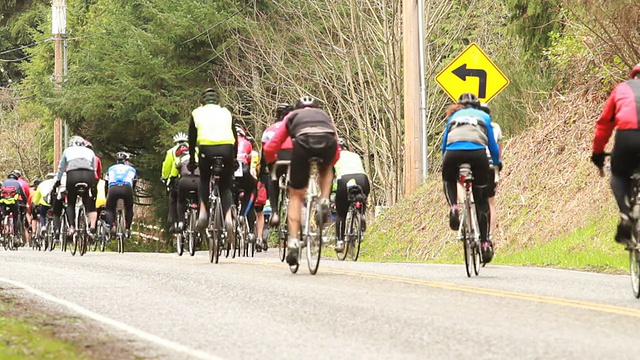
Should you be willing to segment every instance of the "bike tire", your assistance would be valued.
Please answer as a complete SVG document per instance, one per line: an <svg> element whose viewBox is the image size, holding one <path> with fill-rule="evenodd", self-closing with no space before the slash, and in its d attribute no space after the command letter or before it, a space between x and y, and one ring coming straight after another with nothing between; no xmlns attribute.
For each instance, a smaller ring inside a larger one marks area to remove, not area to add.
<svg viewBox="0 0 640 360"><path fill-rule="evenodd" d="M285 262L287 248L288 236L287 220L288 212L288 203L287 198L285 194L286 190L281 190L280 201L279 203L280 207L279 215L280 217L280 223L278 227L278 243L279 257L281 262Z"/></svg>
<svg viewBox="0 0 640 360"><path fill-rule="evenodd" d="M176 239L176 250L178 255L181 256L183 255L184 249L184 232L183 234L182 232L175 235Z"/></svg>
<svg viewBox="0 0 640 360"><path fill-rule="evenodd" d="M216 200L213 207L210 211L210 219L209 224L214 227L211 232L212 235L209 239L209 257L211 263L219 263L219 257L221 252L223 231L222 212L222 208L220 202L220 200Z"/></svg>
<svg viewBox="0 0 640 360"><path fill-rule="evenodd" d="M630 249L629 252L630 275L632 288L633 293L636 298L640 298L640 257L638 253L638 249Z"/></svg>
<svg viewBox="0 0 640 360"><path fill-rule="evenodd" d="M250 233L249 224L245 222L245 228L244 226L245 231L245 235L247 238L247 243L246 256L255 257L257 237L254 235L252 241L250 238Z"/></svg>
<svg viewBox="0 0 640 360"><path fill-rule="evenodd" d="M124 253L125 251L125 242L126 238L125 233L126 229L125 216L124 210L120 210L118 213L117 218L117 227L118 251L120 253Z"/></svg>
<svg viewBox="0 0 640 360"><path fill-rule="evenodd" d="M471 277L472 271L473 255L471 247L471 243L472 239L470 237L470 232L468 228L468 220L469 222L468 216L467 209L464 209L465 212L463 216L464 216L463 220L461 223L462 228L461 229L462 240L463 244L465 267L466 272L468 277Z"/></svg>
<svg viewBox="0 0 640 360"><path fill-rule="evenodd" d="M232 205L231 210L232 221L233 225L232 230L233 228L234 234L233 250L230 257L235 258L237 254L239 258L241 255L241 247L245 241L241 237L242 235L238 223L239 219L238 215L239 209L234 205Z"/></svg>
<svg viewBox="0 0 640 360"><path fill-rule="evenodd" d="M72 243L70 251L72 256L75 256L76 253L78 248L78 233L76 232L72 237Z"/></svg>
<svg viewBox="0 0 640 360"><path fill-rule="evenodd" d="M307 261L310 274L315 275L318 270L321 257L322 247L322 232L324 224L322 222L320 214L322 212L320 203L316 197L311 202L311 204L308 208L310 218L309 225L309 229L307 229L308 236L306 246L307 244Z"/></svg>
<svg viewBox="0 0 640 360"><path fill-rule="evenodd" d="M88 247L88 242L87 223L87 219L85 215L85 210L83 205L78 211L78 215L77 231L79 235L79 243L80 257L87 253Z"/></svg>
<svg viewBox="0 0 640 360"><path fill-rule="evenodd" d="M350 227L351 227L351 237L348 243L348 255L352 261L357 261L359 257L361 244L362 240L362 215L358 210L354 210Z"/></svg>
<svg viewBox="0 0 640 360"><path fill-rule="evenodd" d="M190 256L194 256L196 251L197 246L196 231L196 222L197 218L196 213L194 209L189 209L187 215L187 221L185 224L187 225L188 243L189 250L188 251Z"/></svg>

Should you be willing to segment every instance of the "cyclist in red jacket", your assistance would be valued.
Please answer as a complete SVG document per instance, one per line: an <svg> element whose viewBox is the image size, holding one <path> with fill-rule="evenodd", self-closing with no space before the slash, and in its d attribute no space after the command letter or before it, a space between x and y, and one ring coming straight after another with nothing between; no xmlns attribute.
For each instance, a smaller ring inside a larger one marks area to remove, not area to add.
<svg viewBox="0 0 640 360"><path fill-rule="evenodd" d="M604 165L605 155L604 151L607 143L614 129L616 129L615 142L611 157L611 187L620 211L620 220L615 237L615 241L622 244L628 244L631 238L632 225L630 219L630 210L629 201L631 189L631 175L640 162L640 63L633 68L629 79L617 85L610 94L603 111L596 125L591 161L601 170Z"/></svg>

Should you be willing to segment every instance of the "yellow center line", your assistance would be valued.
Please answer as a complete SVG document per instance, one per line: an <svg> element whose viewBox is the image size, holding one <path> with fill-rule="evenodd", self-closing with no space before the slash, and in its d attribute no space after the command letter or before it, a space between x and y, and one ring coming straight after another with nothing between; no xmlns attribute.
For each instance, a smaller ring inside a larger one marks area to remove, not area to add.
<svg viewBox="0 0 640 360"><path fill-rule="evenodd" d="M534 302L550 304L567 307L583 309L601 312L640 318L640 309L619 306L579 300L567 299L555 297L512 291L442 282L411 278L390 275L370 273L357 271L330 269L325 268L318 271L334 274L364 278L390 281L400 283L410 284L455 291L478 294L496 297L522 300ZM264 265L272 267L283 267L280 263L277 264L269 262L241 262L245 264L253 264Z"/></svg>

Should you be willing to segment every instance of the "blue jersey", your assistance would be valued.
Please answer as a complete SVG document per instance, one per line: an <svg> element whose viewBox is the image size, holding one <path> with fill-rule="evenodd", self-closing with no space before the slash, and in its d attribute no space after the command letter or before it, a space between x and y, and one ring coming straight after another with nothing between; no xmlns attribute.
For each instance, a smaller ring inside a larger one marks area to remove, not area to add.
<svg viewBox="0 0 640 360"><path fill-rule="evenodd" d="M133 186L134 179L137 179L137 172L132 166L124 164L115 164L108 169L106 178L109 187L119 185L128 185Z"/></svg>
<svg viewBox="0 0 640 360"><path fill-rule="evenodd" d="M488 148L493 164L500 164L499 149L493 131L491 120L491 116L485 112L481 110L473 108L466 108L456 111L448 120L447 125L443 136L442 151L451 150L482 150ZM450 130L453 122L464 123L470 125L457 140L449 139ZM478 137L476 132L484 132L486 138L482 142L483 137Z"/></svg>

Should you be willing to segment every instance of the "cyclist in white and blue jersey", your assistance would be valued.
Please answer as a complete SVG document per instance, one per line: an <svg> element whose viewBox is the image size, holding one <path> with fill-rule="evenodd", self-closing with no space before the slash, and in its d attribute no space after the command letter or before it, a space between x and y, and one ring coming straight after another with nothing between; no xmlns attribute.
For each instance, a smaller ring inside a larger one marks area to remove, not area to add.
<svg viewBox="0 0 640 360"><path fill-rule="evenodd" d="M130 235L130 229L133 216L133 208L134 190L138 175L137 171L129 163L129 154L124 152L119 152L116 156L117 163L109 168L105 177L105 186L107 187L106 218L107 227L114 226L114 215L116 208L118 199L123 199L125 211L126 233L127 239Z"/></svg>
<svg viewBox="0 0 640 360"><path fill-rule="evenodd" d="M473 174L473 194L476 204L483 260L486 263L490 262L493 256L493 245L488 237L489 219L489 205L486 192L490 170L485 148L489 149L492 161L501 169L502 165L498 148L491 124L491 116L486 112L479 109L480 103L477 97L470 93L463 93L457 103L448 108L446 113L448 120L443 137L442 149L443 153L442 172L445 193L450 209L450 228L458 231L459 223L459 214L457 200L457 182L460 164L469 163Z"/></svg>

